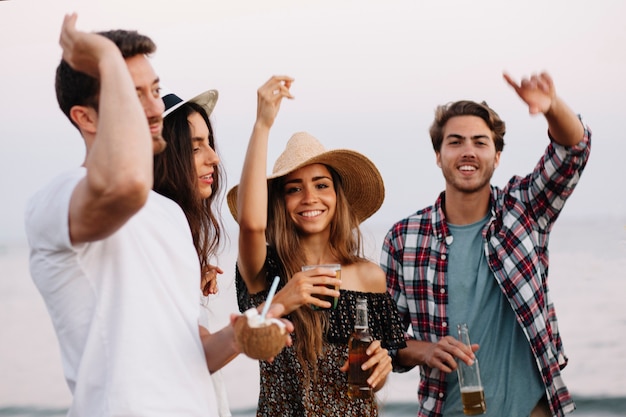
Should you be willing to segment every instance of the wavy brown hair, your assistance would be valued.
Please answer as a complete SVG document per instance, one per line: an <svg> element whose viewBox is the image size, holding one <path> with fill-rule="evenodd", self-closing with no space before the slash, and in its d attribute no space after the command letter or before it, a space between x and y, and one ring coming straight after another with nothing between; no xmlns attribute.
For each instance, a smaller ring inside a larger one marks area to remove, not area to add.
<svg viewBox="0 0 626 417"><path fill-rule="evenodd" d="M287 214L284 195L284 176L271 181L268 185L268 222L266 232L266 238L269 245L275 248L284 268L286 280L301 270L302 265L307 263L301 248L299 232L291 219ZM331 173L336 195L336 212L330 224L329 243L332 255L343 265L349 265L365 260L363 252L363 241L359 226L359 221L346 198L343 188L341 178L331 166L325 165ZM328 328L328 311L311 309L307 304L290 313L295 329L294 345L297 357L301 364L306 374L312 373L315 380L317 372L317 358L322 352L324 336Z"/></svg>
<svg viewBox="0 0 626 417"><path fill-rule="evenodd" d="M492 132L494 137L494 144L497 152L502 152L504 145L504 136L506 132L506 127L505 123L494 110L489 107L485 101L478 103L473 101L463 100L438 106L435 111L435 118L429 130L433 147L436 152L440 152L443 140L443 131L448 120L457 116L475 116L483 119Z"/></svg>

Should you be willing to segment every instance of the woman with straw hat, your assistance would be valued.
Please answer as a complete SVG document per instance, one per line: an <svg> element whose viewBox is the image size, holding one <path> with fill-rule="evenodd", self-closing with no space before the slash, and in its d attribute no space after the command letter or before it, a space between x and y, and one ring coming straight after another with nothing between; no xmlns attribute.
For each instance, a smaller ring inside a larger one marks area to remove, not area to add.
<svg viewBox="0 0 626 417"><path fill-rule="evenodd" d="M381 388L392 368L388 350L395 350L406 346L395 304L386 291L385 276L379 266L364 258L359 224L378 210L384 200L384 186L380 173L368 158L352 150L327 150L310 134L302 132L294 134L275 164L272 175L265 176L269 132L284 98L293 98L290 92L292 77L274 76L258 90L257 117L246 154L240 184L229 191L227 201L232 214L239 224L239 250L236 274L239 307L242 311L264 302L275 275L280 277L279 289L273 300L281 303L295 327L293 346L285 348L272 363L260 361L261 385L257 416L374 416L378 414L374 396L353 399L348 396L347 376L348 340L354 325L356 297L367 298L370 330L375 340L367 348L368 359L363 366L372 372L367 382L374 391ZM337 277L334 270L322 267L302 272L303 265L341 264L341 278ZM318 296L339 297L336 306L321 300Z"/></svg>

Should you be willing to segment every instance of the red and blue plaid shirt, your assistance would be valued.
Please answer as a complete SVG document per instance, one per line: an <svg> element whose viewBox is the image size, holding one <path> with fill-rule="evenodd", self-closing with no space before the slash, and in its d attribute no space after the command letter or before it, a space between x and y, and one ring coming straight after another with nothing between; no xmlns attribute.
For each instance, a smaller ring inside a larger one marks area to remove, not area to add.
<svg viewBox="0 0 626 417"><path fill-rule="evenodd" d="M504 294L513 306L517 319L529 341L544 383L553 416L561 416L576 409L574 403L561 377L561 370L568 362L563 350L554 308L548 291L548 249L549 233L563 206L578 182L589 156L591 132L586 127L584 139L576 146L566 147L551 142L533 172L525 177L513 177L503 190L492 186L490 218L482 232L485 252L489 266ZM395 300L405 329L411 328L415 339L434 343L450 333L447 314L448 294L446 274L448 248L445 239L450 235L443 210L445 193L442 193L434 204L394 224L385 237L380 263L387 276L388 290ZM419 402L418 417L441 417L446 393L445 374L424 364L420 367ZM393 371L402 372L407 368L396 367Z"/></svg>

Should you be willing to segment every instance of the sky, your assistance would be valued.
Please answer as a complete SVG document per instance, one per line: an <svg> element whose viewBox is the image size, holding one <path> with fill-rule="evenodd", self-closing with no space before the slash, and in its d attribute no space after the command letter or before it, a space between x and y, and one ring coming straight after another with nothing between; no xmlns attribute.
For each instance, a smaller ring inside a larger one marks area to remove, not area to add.
<svg viewBox="0 0 626 417"><path fill-rule="evenodd" d="M226 168L228 189L238 183L248 139L256 116L256 90L273 74L285 74L296 78L291 90L296 99L284 102L270 135L269 170L292 134L304 130L314 135L328 148L350 148L365 154L378 166L385 182L386 198L382 207L367 223L386 226L435 201L444 184L427 132L437 105L461 99L484 100L507 122L506 145L492 183L503 187L512 175L525 175L533 169L548 142L544 117L528 115L527 108L501 77L504 70L517 79L545 69L553 76L558 94L588 123L593 133L592 155L578 187L561 215L569 218L610 216L626 220L626 194L621 172L626 146L622 125L626 100L626 25L626 3L620 0L499 1L490 0L430 2L410 0L351 1L339 0L179 0L175 1L145 0L6 0L0 2L0 191L3 203L0 218L0 244L24 240L23 213L27 198L59 172L81 164L84 156L83 141L58 108L54 94L54 72L61 55L58 38L64 14L76 11L81 30L135 29L151 37L159 47L151 60L165 87L185 99L211 88L219 90L220 97L212 117L221 158ZM223 213L228 226L234 224L224 202Z"/></svg>

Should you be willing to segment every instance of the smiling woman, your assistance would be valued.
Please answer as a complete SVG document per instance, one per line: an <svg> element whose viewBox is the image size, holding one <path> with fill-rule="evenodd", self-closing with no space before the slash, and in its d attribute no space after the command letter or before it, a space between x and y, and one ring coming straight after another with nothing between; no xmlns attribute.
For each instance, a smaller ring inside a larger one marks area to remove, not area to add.
<svg viewBox="0 0 626 417"><path fill-rule="evenodd" d="M239 184L228 192L228 206L239 225L239 251L236 272L236 282L239 307L241 312L265 302L272 278L281 277L274 302L282 304L294 324L293 345L282 350L271 363L260 360L260 391L257 415L271 417L280 415L319 416L322 409L326 415L378 416L378 404L373 393L383 387L391 370L391 360L388 349L395 350L405 346L395 304L386 291L385 277L379 266L365 258L360 223L379 210L384 198L384 184L379 171L367 157L355 151L343 149L328 150L311 134L303 132L294 133L275 163L271 176L266 176L267 150L270 131L283 98L292 99L290 91L293 79L286 76L273 76L258 91L258 109ZM367 380L368 389L362 398L349 398L347 377L348 341L355 322L357 297L363 297L368 305L369 317L368 321L374 340L368 344L365 366L371 373ZM325 300L323 296L339 299L335 304ZM328 264L341 264L339 272ZM317 265L310 269L306 265Z"/></svg>
<svg viewBox="0 0 626 417"><path fill-rule="evenodd" d="M218 98L218 91L210 90L184 101L174 94L163 94L163 100L167 107L164 114L163 135L168 144L164 152L154 157L154 190L176 202L183 210L191 228L194 244L198 253L202 269L202 277L197 277L204 295L217 292L216 274L223 272L220 268L211 264L211 259L219 250L223 227L219 216L220 196L224 172L217 151L210 117Z"/></svg>

